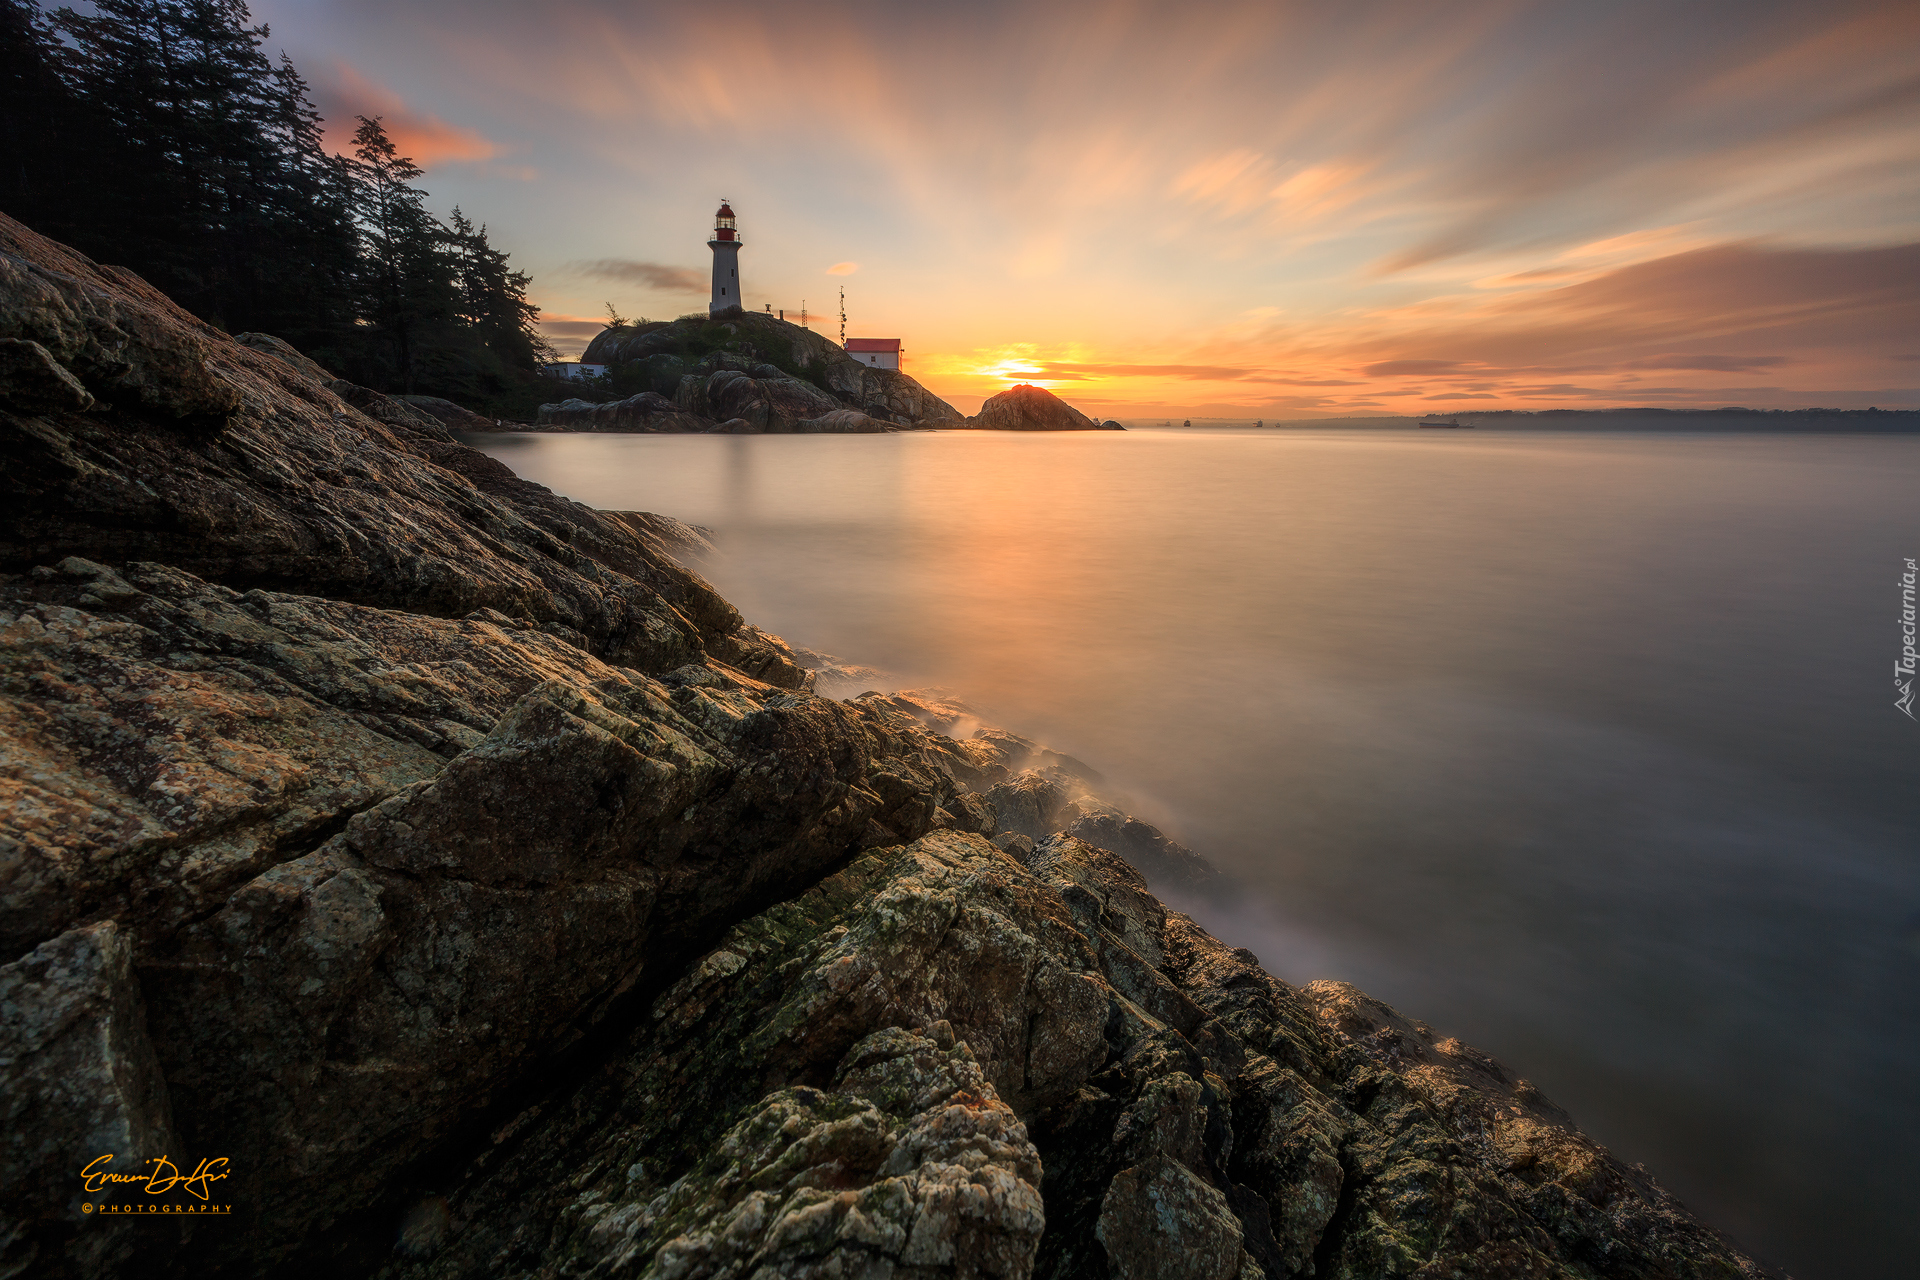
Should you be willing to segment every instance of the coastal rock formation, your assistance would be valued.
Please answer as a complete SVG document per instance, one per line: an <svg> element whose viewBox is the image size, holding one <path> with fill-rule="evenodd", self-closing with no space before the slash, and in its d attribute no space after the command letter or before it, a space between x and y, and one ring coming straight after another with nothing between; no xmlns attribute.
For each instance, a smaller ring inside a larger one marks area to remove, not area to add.
<svg viewBox="0 0 1920 1280"><path fill-rule="evenodd" d="M1064 402L1048 390L1028 384L1019 384L986 400L978 414L967 419L964 425L974 428L998 430L1082 430L1117 429L1118 423L1108 429Z"/></svg>
<svg viewBox="0 0 1920 1280"><path fill-rule="evenodd" d="M654 389L682 413L707 421L702 428L657 425L609 429L574 406L542 406L540 422L570 429L713 430L712 424L740 419L759 432L786 432L840 410L852 409L878 421L909 427L959 426L963 416L901 371L875 369L859 362L823 335L766 314L742 311L715 318L691 317L669 323L645 322L606 329L594 338L583 357L586 362L643 369L656 379ZM722 374L746 375L746 382Z"/></svg>
<svg viewBox="0 0 1920 1280"><path fill-rule="evenodd" d="M835 398L809 384L784 375L774 368L751 373L724 368L713 373L704 386L704 398L712 416L725 420L743 419L762 432L789 433L800 420L818 419L843 408Z"/></svg>
<svg viewBox="0 0 1920 1280"><path fill-rule="evenodd" d="M576 399L539 406L536 425L579 431L644 432L695 432L711 430L712 422L682 411L670 400L653 392L644 392L624 400L602 404Z"/></svg>
<svg viewBox="0 0 1920 1280"><path fill-rule="evenodd" d="M403 395L396 398L409 405L433 417L450 430L492 430L497 425L494 421L443 398L423 395Z"/></svg>
<svg viewBox="0 0 1920 1280"><path fill-rule="evenodd" d="M1339 983L1291 987L1153 896L1146 875L1199 901L1226 886L1202 860L1126 813L1095 772L930 691L816 697L806 656L754 627L676 559L701 533L664 517L581 508L455 443L432 415L203 326L142 285L0 219L0 342L16 342L0 392L0 1080L0 1274L47 1276L1116 1277L1727 1277L1765 1274L1496 1063ZM178 1167L182 1186L82 1181L104 1155L129 1176Z"/></svg>

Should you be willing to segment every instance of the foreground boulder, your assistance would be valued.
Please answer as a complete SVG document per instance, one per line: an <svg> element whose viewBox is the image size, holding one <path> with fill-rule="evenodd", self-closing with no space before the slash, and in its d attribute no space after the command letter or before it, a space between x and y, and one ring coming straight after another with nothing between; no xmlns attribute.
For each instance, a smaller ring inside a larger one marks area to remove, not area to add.
<svg viewBox="0 0 1920 1280"><path fill-rule="evenodd" d="M200 325L141 284L0 220L1 344L0 413L0 1274L46 1276L1166 1277L1396 1276L1721 1277L1764 1273L1499 1065L1338 983L1291 987L1158 901L1141 871L1197 900L1232 891L1209 865L1118 805L1086 765L991 725L944 694L900 692L822 699L803 656L750 624L677 559L701 534L662 516L588 511L459 446L432 414Z"/></svg>

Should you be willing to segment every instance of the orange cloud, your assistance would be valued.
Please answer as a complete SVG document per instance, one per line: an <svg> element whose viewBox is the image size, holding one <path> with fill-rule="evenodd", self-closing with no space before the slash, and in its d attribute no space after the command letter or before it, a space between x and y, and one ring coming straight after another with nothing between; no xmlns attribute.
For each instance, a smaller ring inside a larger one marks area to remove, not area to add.
<svg viewBox="0 0 1920 1280"><path fill-rule="evenodd" d="M315 86L316 103L325 119L325 144L339 154L348 152L358 116L380 119L399 152L426 170L445 162L482 162L496 157L501 148L477 132L447 123L435 115L413 113L398 94L370 81L344 62L334 63L330 80ZM526 180L536 176L533 170L520 168L504 170L502 175Z"/></svg>
<svg viewBox="0 0 1920 1280"><path fill-rule="evenodd" d="M840 276L851 275L859 270L859 263L848 261L838 263L828 268L825 274Z"/></svg>

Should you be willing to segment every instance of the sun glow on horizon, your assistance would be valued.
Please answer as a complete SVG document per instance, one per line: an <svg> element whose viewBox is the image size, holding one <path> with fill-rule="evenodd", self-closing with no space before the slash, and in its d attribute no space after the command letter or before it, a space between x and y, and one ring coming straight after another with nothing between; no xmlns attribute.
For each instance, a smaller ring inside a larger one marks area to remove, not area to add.
<svg viewBox="0 0 1920 1280"><path fill-rule="evenodd" d="M898 335L913 355L907 371L957 406L1025 381L1131 416L1306 416L1480 408L1920 406L1910 334L1920 330L1920 178L1920 123L1899 91L1920 53L1920 9L1866 0L1757 12L1742 38L1652 0L1586 7L1567 0L1467 0L1437 9L1367 0L1317 9L1234 0L1204 11L1074 0L1040 10L765 6L719 18L695 7L626 18L582 0L554 0L533 13L494 5L455 34L408 5L363 20L336 6L257 0L299 62L324 67L330 124L364 110L419 123L407 144L434 161L433 207L482 210L567 342L611 301L625 314L679 314L687 305L674 279L705 280L712 193L736 194L749 246L740 263L748 305L835 312L843 282L851 332ZM1592 50L1636 42L1653 26L1664 36L1634 76ZM946 74L975 85L964 111L925 91ZM1059 58L1101 30L1103 57ZM507 159L539 159L539 182L520 181ZM611 263L646 264L623 274L581 269Z"/></svg>

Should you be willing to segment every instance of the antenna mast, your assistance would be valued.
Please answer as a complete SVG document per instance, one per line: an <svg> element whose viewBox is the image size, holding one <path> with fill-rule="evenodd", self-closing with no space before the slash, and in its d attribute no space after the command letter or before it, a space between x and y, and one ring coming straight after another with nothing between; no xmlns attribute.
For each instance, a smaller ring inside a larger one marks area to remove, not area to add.
<svg viewBox="0 0 1920 1280"><path fill-rule="evenodd" d="M808 317L805 300L803 298L802 311L802 322L803 328L808 326Z"/></svg>
<svg viewBox="0 0 1920 1280"><path fill-rule="evenodd" d="M844 284L839 289L840 305L840 344L844 349L846 342L846 321Z"/></svg>

